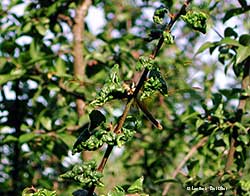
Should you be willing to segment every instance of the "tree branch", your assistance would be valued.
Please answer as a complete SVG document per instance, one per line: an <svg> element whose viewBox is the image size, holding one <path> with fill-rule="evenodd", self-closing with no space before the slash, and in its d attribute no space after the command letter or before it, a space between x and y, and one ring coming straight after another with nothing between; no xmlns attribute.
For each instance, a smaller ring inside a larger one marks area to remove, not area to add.
<svg viewBox="0 0 250 196"><path fill-rule="evenodd" d="M59 19L66 22L69 26L70 27L72 27L73 23L72 19L68 16L60 13L59 15L58 13L58 19Z"/></svg>
<svg viewBox="0 0 250 196"><path fill-rule="evenodd" d="M136 86L136 88L132 96L128 98L128 101L123 112L122 116L121 116L117 125L114 130L114 132L118 134L120 131L124 123L129 111L131 106L138 94L140 90L143 86L149 72L150 71L146 68L145 68ZM186 8L192 0L188 0L186 1L185 1L182 7L178 13L174 16L172 18L169 24L167 25L166 30L169 31L170 31L172 27L177 20L181 15L186 13ZM108 146L105 153L97 170L101 172L102 172L111 153L113 148L113 146L109 145ZM157 56L158 52L162 46L163 44L164 39L162 35L160 39L159 39L158 43L152 52L150 56L150 58L154 59ZM93 193L95 189L95 186L94 186L89 189L88 196L92 196Z"/></svg>
<svg viewBox="0 0 250 196"><path fill-rule="evenodd" d="M239 134L237 128L234 128L231 137L230 147L229 152L227 157L227 161L225 167L225 171L229 170L232 165L234 161L234 157L237 145L237 138ZM250 86L250 58L248 58L244 66L242 82L241 83L241 87L243 94ZM241 121L242 116L245 110L246 105L247 101L249 98L249 96L247 96L241 95L240 98L236 113L236 117L237 121Z"/></svg>
<svg viewBox="0 0 250 196"><path fill-rule="evenodd" d="M174 178L175 178L180 171L188 160L192 157L197 150L197 149L201 147L207 142L208 138L209 137L205 137L203 138L194 146L193 146L189 152L180 163L177 167L173 173L171 177ZM171 183L168 183L165 187L163 191L162 196L168 195L167 194L171 186Z"/></svg>
<svg viewBox="0 0 250 196"><path fill-rule="evenodd" d="M135 98L135 100L140 109L141 109L147 118L154 124L157 129L162 130L163 128L159 121L155 119L148 109L147 108L139 99Z"/></svg>
<svg viewBox="0 0 250 196"><path fill-rule="evenodd" d="M80 0L75 11L75 14L73 28L73 33L74 39L73 46L74 66L74 76L81 81L84 82L86 63L83 55L83 35L85 30L84 25L85 16L86 16L88 9L90 6L92 2L91 0ZM84 114L85 102L81 99L77 99L76 102L78 115L81 116Z"/></svg>
<svg viewBox="0 0 250 196"><path fill-rule="evenodd" d="M182 15L186 14L186 9L188 6L192 1L193 0L186 0L182 6L180 10L177 14L173 15L172 16L170 21L167 26L166 25L165 31L168 31L169 32L175 23L179 18ZM152 58L154 59L157 55L159 51L159 50L164 42L164 38L163 35L161 36L156 48L153 51L151 57Z"/></svg>

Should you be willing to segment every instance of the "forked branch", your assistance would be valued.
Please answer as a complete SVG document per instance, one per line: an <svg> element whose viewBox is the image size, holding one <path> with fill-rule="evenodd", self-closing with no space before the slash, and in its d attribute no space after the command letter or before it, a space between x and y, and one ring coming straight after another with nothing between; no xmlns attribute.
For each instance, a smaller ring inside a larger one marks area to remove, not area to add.
<svg viewBox="0 0 250 196"><path fill-rule="evenodd" d="M135 100L139 92L143 86L149 72L150 71L146 68L145 68L136 86L136 88L132 96L129 98L122 115L119 120L114 130L115 133L118 133L121 129L124 124L126 118L130 110L130 108L132 104ZM177 20L180 16L185 14L187 6L191 3L192 0L189 0L185 1L179 12L171 18L171 20L167 26L166 29L166 31L170 31L173 26ZM98 171L102 172L112 151L113 147L114 146L109 145L107 148L105 153L98 168ZM154 59L158 54L158 53L164 42L164 40L163 35L162 35L159 40L158 43L152 52L150 56L150 58ZM89 192L89 196L93 196L92 195L95 189L95 186L94 186L90 188Z"/></svg>

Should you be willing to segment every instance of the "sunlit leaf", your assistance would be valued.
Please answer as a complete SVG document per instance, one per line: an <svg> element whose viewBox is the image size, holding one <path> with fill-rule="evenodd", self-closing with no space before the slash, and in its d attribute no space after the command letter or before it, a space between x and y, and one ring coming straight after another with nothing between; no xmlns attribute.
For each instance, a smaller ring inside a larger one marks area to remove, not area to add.
<svg viewBox="0 0 250 196"><path fill-rule="evenodd" d="M191 10L187 12L186 15L182 15L181 17L189 26L195 30L197 30L201 32L202 33L206 33L207 21L207 15L204 13L200 11L193 11Z"/></svg>
<svg viewBox="0 0 250 196"><path fill-rule="evenodd" d="M153 17L153 21L157 24L162 24L163 22L164 17L165 15L168 11L165 7L161 6L162 7L157 8L154 13Z"/></svg>
<svg viewBox="0 0 250 196"><path fill-rule="evenodd" d="M66 76L66 66L65 61L62 60L62 58L58 58L55 65L56 73L57 76L62 76L60 77Z"/></svg>
<svg viewBox="0 0 250 196"><path fill-rule="evenodd" d="M143 176L141 177L134 182L128 189L128 191L127 189L128 193L133 193L142 192L143 190L143 185L144 177Z"/></svg>
<svg viewBox="0 0 250 196"><path fill-rule="evenodd" d="M225 44L235 46L240 46L240 43L234 39L227 37L222 39L218 42L217 41L217 45Z"/></svg>
<svg viewBox="0 0 250 196"><path fill-rule="evenodd" d="M25 143L26 143L30 141L31 140L32 140L36 137L35 133L31 132L32 133L28 133L22 134L19 138L19 143L22 143L20 144Z"/></svg>
<svg viewBox="0 0 250 196"><path fill-rule="evenodd" d="M250 56L250 46L239 46L239 48L237 50L236 60L236 64L238 64L242 62L247 58Z"/></svg>
<svg viewBox="0 0 250 196"><path fill-rule="evenodd" d="M5 144L6 143L10 143L18 141L18 137L17 139L16 137L11 135L6 135L8 136L4 138L2 142Z"/></svg>
<svg viewBox="0 0 250 196"><path fill-rule="evenodd" d="M72 135L68 134L67 134L62 133L58 134L58 137L66 144L68 144L66 145L70 148L73 146L76 139L76 137Z"/></svg>
<svg viewBox="0 0 250 196"><path fill-rule="evenodd" d="M9 81L18 79L23 76L26 72L26 70L20 69L14 69L8 74L1 74L0 77L0 85L1 85Z"/></svg>
<svg viewBox="0 0 250 196"><path fill-rule="evenodd" d="M52 122L51 118L43 116L40 118L41 125L42 124L45 128L47 130L51 130L52 128Z"/></svg>
<svg viewBox="0 0 250 196"><path fill-rule="evenodd" d="M45 29L44 25L40 24L36 25L35 27L39 33L40 35L44 36L46 32L46 27Z"/></svg>
<svg viewBox="0 0 250 196"><path fill-rule="evenodd" d="M197 55L203 52L209 48L213 47L214 45L215 47L215 43L211 42L204 42L206 43L202 44L196 53L196 55Z"/></svg>

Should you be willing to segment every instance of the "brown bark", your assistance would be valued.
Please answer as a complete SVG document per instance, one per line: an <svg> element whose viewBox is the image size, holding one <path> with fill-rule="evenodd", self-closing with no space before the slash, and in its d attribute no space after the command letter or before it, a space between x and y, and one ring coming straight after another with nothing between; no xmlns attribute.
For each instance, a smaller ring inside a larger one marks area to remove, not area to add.
<svg viewBox="0 0 250 196"><path fill-rule="evenodd" d="M85 17L92 2L91 0L81 0L77 6L75 13L73 29L73 33L74 39L73 46L74 66L74 75L78 81L79 80L82 84L83 85L84 84L85 70L86 66L86 62L84 58L83 45L84 33L85 29L84 27ZM83 99L77 99L76 102L78 115L81 116L84 114L85 103Z"/></svg>
<svg viewBox="0 0 250 196"><path fill-rule="evenodd" d="M234 161L234 155L236 150L237 144L238 130L235 128L233 131L231 138L229 153L228 152L227 161L225 167L225 171L229 170L232 165ZM241 88L243 91L248 89L250 86L250 58L248 58L244 66L242 82L241 83ZM237 109L237 111L236 115L237 121L240 121L243 113L244 113L247 101L249 100L249 96L247 96L241 95Z"/></svg>

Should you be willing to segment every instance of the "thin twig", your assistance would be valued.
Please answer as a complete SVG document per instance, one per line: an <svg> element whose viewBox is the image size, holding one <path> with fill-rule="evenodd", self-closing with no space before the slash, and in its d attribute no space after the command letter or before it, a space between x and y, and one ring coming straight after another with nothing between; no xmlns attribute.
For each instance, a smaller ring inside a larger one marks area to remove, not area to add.
<svg viewBox="0 0 250 196"><path fill-rule="evenodd" d="M193 1L191 0L186 0L180 10L177 14L172 16L170 21L169 23L165 29L165 31L166 31L170 32L172 28L175 23L179 18L182 15L186 14L186 9L188 5ZM159 51L159 50L164 42L164 39L163 34L160 38L160 39L157 46L153 52L151 56L151 58L153 58L154 59L157 55Z"/></svg>
<svg viewBox="0 0 250 196"><path fill-rule="evenodd" d="M157 128L160 130L164 129L163 128L159 121L155 119L148 109L146 108L145 104L142 103L139 99L135 98L136 102L139 107L143 112L145 115L155 126Z"/></svg>
<svg viewBox="0 0 250 196"><path fill-rule="evenodd" d="M193 146L189 152L179 164L173 173L171 177L174 178L175 178L180 171L188 160L192 157L197 150L197 149L201 147L207 142L208 138L209 137L205 137L203 138L194 146ZM165 187L163 191L162 196L168 195L167 194L172 184L170 183L168 183Z"/></svg>
<svg viewBox="0 0 250 196"><path fill-rule="evenodd" d="M58 19L60 19L66 22L69 26L70 27L72 27L73 23L72 19L68 16L60 13L59 15L58 13Z"/></svg>
<svg viewBox="0 0 250 196"><path fill-rule="evenodd" d="M131 106L133 102L133 98L129 100L123 112L122 116L121 116L117 125L114 130L114 132L118 134L120 131L122 127L125 122L127 116ZM111 154L113 147L112 145L109 145L100 164L101 165L99 165L97 170L101 172L102 172L105 166L109 156Z"/></svg>

